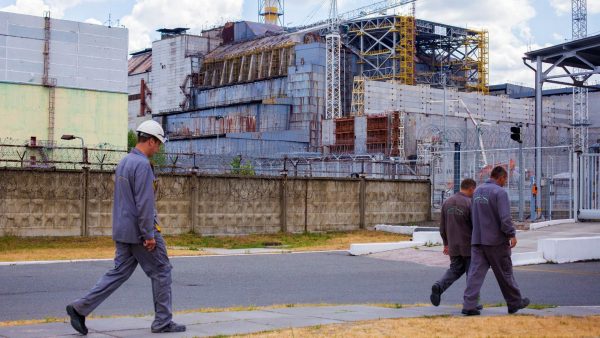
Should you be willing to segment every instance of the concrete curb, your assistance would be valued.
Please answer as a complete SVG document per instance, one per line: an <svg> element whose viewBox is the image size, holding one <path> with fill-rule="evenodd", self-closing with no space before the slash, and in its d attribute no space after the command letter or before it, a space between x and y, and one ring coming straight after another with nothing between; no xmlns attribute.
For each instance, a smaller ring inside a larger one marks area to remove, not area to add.
<svg viewBox="0 0 600 338"><path fill-rule="evenodd" d="M400 234L407 235L412 235L417 226L411 226L393 225L383 224L379 224L374 227L376 231L381 231Z"/></svg>
<svg viewBox="0 0 600 338"><path fill-rule="evenodd" d="M514 267L515 266L534 265L547 263L546 259L544 259L543 253L539 251L534 252L514 253L510 256Z"/></svg>
<svg viewBox="0 0 600 338"><path fill-rule="evenodd" d="M443 245L443 241L439 232L439 231L417 231L413 233L413 241L426 243L426 245Z"/></svg>
<svg viewBox="0 0 600 338"><path fill-rule="evenodd" d="M571 223L576 223L576 219L562 219L560 220L555 220L539 222L535 223L531 223L529 227L529 230L534 230L549 226L556 225Z"/></svg>
<svg viewBox="0 0 600 338"><path fill-rule="evenodd" d="M349 254L354 256L365 255L381 252L394 250L421 246L425 244L424 242L407 241L407 242L376 243L355 244L351 244Z"/></svg>

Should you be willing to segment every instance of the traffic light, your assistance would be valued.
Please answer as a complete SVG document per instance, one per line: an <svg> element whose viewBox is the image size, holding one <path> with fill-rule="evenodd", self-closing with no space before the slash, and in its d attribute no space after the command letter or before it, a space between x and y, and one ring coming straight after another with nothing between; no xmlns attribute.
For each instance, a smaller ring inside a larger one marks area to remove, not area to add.
<svg viewBox="0 0 600 338"><path fill-rule="evenodd" d="M519 127L512 127L510 128L511 132L511 139L517 142L522 143L521 134L521 128Z"/></svg>

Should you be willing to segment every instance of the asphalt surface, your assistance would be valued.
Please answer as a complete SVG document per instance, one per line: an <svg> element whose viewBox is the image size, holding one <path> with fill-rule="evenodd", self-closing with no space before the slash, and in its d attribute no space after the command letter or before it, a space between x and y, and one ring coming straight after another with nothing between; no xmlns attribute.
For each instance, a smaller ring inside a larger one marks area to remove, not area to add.
<svg viewBox="0 0 600 338"><path fill-rule="evenodd" d="M174 310L236 306L309 303L355 304L360 303L429 303L430 285L443 274L445 268L431 267L413 263L388 261L366 257L353 257L344 252L315 253L179 258L172 258ZM112 264L110 261L30 265L0 266L0 321L65 317L64 307L67 303L83 295ZM600 305L600 261L559 265L549 264L515 268L516 278L523 292L534 304L571 305ZM150 281L139 267L132 277L93 313L97 315L151 314L153 309ZM504 301L490 270L482 290L481 303L496 303ZM465 282L463 277L442 296L442 304L461 304Z"/></svg>

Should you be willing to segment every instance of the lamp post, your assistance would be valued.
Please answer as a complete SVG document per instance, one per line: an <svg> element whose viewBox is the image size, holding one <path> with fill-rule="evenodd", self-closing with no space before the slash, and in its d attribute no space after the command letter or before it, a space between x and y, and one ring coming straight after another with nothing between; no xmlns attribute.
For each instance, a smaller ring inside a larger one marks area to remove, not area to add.
<svg viewBox="0 0 600 338"><path fill-rule="evenodd" d="M65 134L61 136L62 141L63 140L71 140L78 139L81 141L82 155L82 163L86 164L88 163L87 148L85 147L83 138L81 137L70 134Z"/></svg>

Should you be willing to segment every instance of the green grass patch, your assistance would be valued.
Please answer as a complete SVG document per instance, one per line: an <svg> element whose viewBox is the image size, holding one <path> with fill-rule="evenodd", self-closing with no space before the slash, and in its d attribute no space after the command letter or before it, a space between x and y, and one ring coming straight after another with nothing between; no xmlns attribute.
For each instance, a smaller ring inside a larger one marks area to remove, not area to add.
<svg viewBox="0 0 600 338"><path fill-rule="evenodd" d="M272 248L276 247L291 248L299 248L326 244L328 240L337 237L346 235L343 233L312 233L290 234L285 233L256 235L234 236L202 236L191 233L175 236L164 236L169 246L185 247L192 250L196 249L205 248L239 249L260 248Z"/></svg>
<svg viewBox="0 0 600 338"><path fill-rule="evenodd" d="M557 306L558 305L547 304L531 304L526 307L530 309L543 310L541 309L556 308Z"/></svg>
<svg viewBox="0 0 600 338"><path fill-rule="evenodd" d="M192 233L188 233L180 235L164 235L165 239L169 247L185 248L191 250L201 250L205 248L238 249L261 248L275 248L296 249L316 247L327 247L337 246L338 249L345 248L351 243L359 243L363 241L396 241L409 240L409 236L366 230L356 230L358 231L340 232L302 233L293 234L289 233L261 234L234 236L204 236ZM50 249L60 249L64 248L77 249L112 248L114 244L110 236L94 237L27 237L1 236L0 241L0 253L21 250Z"/></svg>

